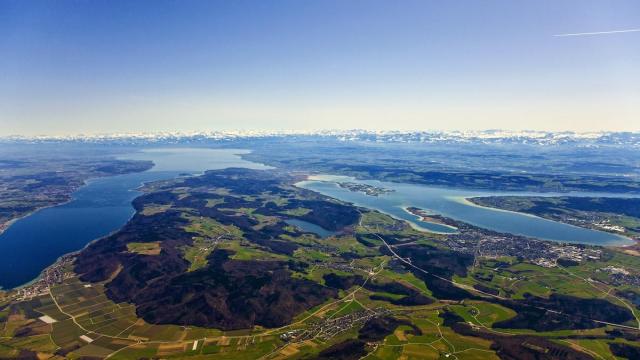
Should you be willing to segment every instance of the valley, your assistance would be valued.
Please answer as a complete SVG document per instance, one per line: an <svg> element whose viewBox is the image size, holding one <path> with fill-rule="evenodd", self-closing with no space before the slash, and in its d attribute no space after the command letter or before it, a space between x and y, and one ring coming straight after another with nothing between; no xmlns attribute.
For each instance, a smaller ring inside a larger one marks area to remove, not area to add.
<svg viewBox="0 0 640 360"><path fill-rule="evenodd" d="M203 175L149 183L140 189L144 194L134 200L135 215L120 231L92 243L57 268L64 275L53 277L42 292L10 291L3 296L1 356L37 356L41 358L79 358L87 354L109 359L152 358L327 358L357 359L364 356L383 359L404 356L411 358L505 359L535 356L552 359L560 354L567 359L614 358L613 352L632 351L638 338L640 308L634 303L637 285L617 282L613 273L595 270L610 267L623 269L631 276L639 276L640 260L617 249L562 245L531 239L528 245L564 249L565 255L548 258L549 267L536 260L551 255L521 256L507 249L523 242L442 217L439 221L457 226L458 234L452 235L423 232L380 212L354 206L296 186L302 177L280 170L229 169L208 171ZM325 238L286 222L295 218L335 233ZM489 237L506 250L501 253L474 251Z"/></svg>

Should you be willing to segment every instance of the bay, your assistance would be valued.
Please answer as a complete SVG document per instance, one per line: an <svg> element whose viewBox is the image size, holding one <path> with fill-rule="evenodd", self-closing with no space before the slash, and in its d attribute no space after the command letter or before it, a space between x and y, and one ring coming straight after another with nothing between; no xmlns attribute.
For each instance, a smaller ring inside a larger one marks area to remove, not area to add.
<svg viewBox="0 0 640 360"><path fill-rule="evenodd" d="M0 287L7 289L19 286L37 278L41 271L53 263L62 255L81 249L93 240L103 237L121 228L135 214L131 203L133 199L141 194L136 189L146 182L171 179L183 174L196 174L208 170L238 167L267 170L267 166L243 160L239 155L248 152L248 150L188 148L169 148L167 149L151 149L120 156L124 159L150 160L154 162L154 167L148 171L95 179L93 179L73 193L71 201L61 205L42 209L17 221L0 235Z"/></svg>
<svg viewBox="0 0 640 360"><path fill-rule="evenodd" d="M512 195L525 196L594 196L625 197L619 194L576 192L568 193L489 192L438 187L414 184L386 182L373 180L360 180L345 176L325 175L317 175L306 181L298 182L297 186L318 192L328 196L360 206L380 211L398 219L407 221L419 230L441 233L454 233L456 229L445 225L423 221L417 216L406 211L406 207L415 207L423 209L431 213L440 215L480 227L496 231L521 235L550 241L607 246L617 246L633 244L630 239L616 234L579 227L526 214L478 206L466 200L468 197ZM338 182L350 182L388 189L394 191L376 196L370 196L360 192L351 191L338 185Z"/></svg>

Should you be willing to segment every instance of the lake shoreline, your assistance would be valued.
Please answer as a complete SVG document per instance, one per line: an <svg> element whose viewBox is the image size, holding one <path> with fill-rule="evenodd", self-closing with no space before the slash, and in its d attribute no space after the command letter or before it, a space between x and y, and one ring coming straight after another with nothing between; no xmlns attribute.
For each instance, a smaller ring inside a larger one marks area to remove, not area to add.
<svg viewBox="0 0 640 360"><path fill-rule="evenodd" d="M36 208L22 215L12 218L0 225L0 235L7 231L14 224L23 219L30 217L38 212L46 209L64 205L74 200L73 195L94 180L130 174L143 173L151 170L156 165L151 162L147 168L118 174L107 174L100 176L94 176L84 179L81 184L73 189L66 195L67 199L63 201L54 203Z"/></svg>
<svg viewBox="0 0 640 360"><path fill-rule="evenodd" d="M238 149L197 149L192 151L188 148L177 149L158 149L150 154L144 151L130 154L137 160L149 160L152 166L145 170L110 176L100 176L87 179L70 194L68 201L40 208L12 221L11 228L27 220L18 230L0 233L3 238L3 243L5 256L14 255L6 260L0 259L0 278L6 279L0 291L9 291L27 286L42 279L43 273L53 266L64 257L81 251L96 241L106 238L121 230L136 214L131 202L144 193L141 189L148 183L179 178L187 173L191 176L198 176L209 170L232 167L266 169L265 164L251 163L241 159L239 154L250 150ZM20 278L26 278L33 273L33 278L20 282ZM184 168L183 163L187 163L192 168ZM22 262L17 260L22 258L31 260ZM175 165L176 170L166 170ZM158 165L163 165L164 169L158 169ZM100 233L103 228L107 232ZM71 247L71 251L63 250ZM98 233L98 236L88 235ZM13 274L23 274L18 277ZM203 164L197 168L196 164Z"/></svg>
<svg viewBox="0 0 640 360"><path fill-rule="evenodd" d="M561 219L557 219L550 216L546 216L538 215L521 211L517 211L491 206L487 206L473 200L481 197L476 196L472 197L467 197L462 199L471 206L475 206L499 211L511 212L544 219L565 224L570 226L579 227L579 228L597 231L604 232L625 238L632 242L632 243L620 245L603 245L604 247L621 248L633 248L640 247L640 238L636 238L628 236L623 233L618 232L603 228L586 226L580 226L582 225L563 221Z"/></svg>
<svg viewBox="0 0 640 360"><path fill-rule="evenodd" d="M484 207L471 203L467 198L476 197L516 195L515 193L493 193L475 192L465 189L454 189L404 183L392 183L373 180L361 180L345 176L314 173L298 185L334 198L361 206L371 208L417 226L424 231L449 233L450 229L436 223L422 221L422 217L406 210L411 207L428 210L428 212L489 230L523 236L540 240L589 245L623 247L632 245L636 242L619 234L605 232L547 219L526 213ZM395 189L393 193L373 197L347 191L333 184L341 181L349 181L374 186ZM591 193L571 194L575 196L592 196L597 195ZM517 193L524 197L529 192ZM596 194L600 197L608 194ZM550 197L555 194L545 194Z"/></svg>
<svg viewBox="0 0 640 360"><path fill-rule="evenodd" d="M131 211L131 202L143 193L142 188L148 183L157 181L174 179L188 173L193 177L212 169L234 167L243 167L263 169L271 168L263 164L251 162L242 159L242 155L246 154L244 149L209 149L203 152L201 148L199 154L189 154L187 149L179 149L184 153L179 153L174 162L181 157L190 156L189 160L193 163L193 157L204 156L208 157L203 163L201 168L191 170L177 169L173 171L156 171L156 163L152 161L152 168L139 172L135 172L110 176L101 176L88 179L71 194L69 200L58 204L39 208L20 218L12 219L11 227L23 220L40 213L44 210L58 207L62 208L75 200L74 194L100 180L108 181L113 178L119 176L159 173L157 178L149 180L140 179L137 184L126 189L118 188L113 191L136 192L133 197L127 204L126 208ZM399 203L385 210L360 204L356 206L368 207L407 222L414 228L421 231L443 234L451 234L450 230L458 230L446 224L433 223L430 225L438 225L443 231L423 228L410 219L417 217L421 220L429 220L411 211L410 208L425 209L439 216L448 217L448 215L430 207L404 200L400 197ZM57 256L55 261L44 267L38 273L39 275L27 282L10 288L16 289L38 280L44 271L65 256L81 251L96 241L103 239L122 229L136 214L135 208L119 226L99 236L91 238L76 250L63 253ZM401 195L402 191L416 185L400 183L394 184L397 188L401 190L375 196L357 193L367 201L373 198L379 201L387 201ZM304 176L305 180L295 184L323 182L336 188L335 181L345 177L337 175L330 175L313 174ZM472 225L482 227L489 230L503 232L538 239L542 241L568 242L577 243L575 242L550 239L499 229L495 229L456 218L456 221L466 222ZM581 242L582 244L606 247L626 248L633 249L639 245L635 240L630 244L601 244L589 242ZM535 218L584 230L593 230L542 218L529 214L518 212L511 212L520 216ZM496 211L507 211L509 210L493 209L474 204L468 198L483 195L476 194L466 196L460 195L456 197L480 208ZM446 192L463 194L467 192L459 189L435 189L425 188L435 193ZM172 153L170 149L160 149L151 156L162 156L166 154L174 155L178 152ZM344 199L334 194L325 194L340 200L353 203L353 201ZM323 192L317 189L313 189L303 185L302 188L324 194ZM420 196L414 196L408 198L422 200ZM136 157L145 152L141 152L130 155ZM212 161L214 165L206 164L207 160ZM211 159L211 153L207 151L213 151L213 159ZM0 235L7 234L6 229ZM430 222L423 221L426 225ZM127 181L135 181L133 178ZM447 197L442 195L443 199ZM106 194L110 194L107 190ZM410 214L411 218L407 218Z"/></svg>

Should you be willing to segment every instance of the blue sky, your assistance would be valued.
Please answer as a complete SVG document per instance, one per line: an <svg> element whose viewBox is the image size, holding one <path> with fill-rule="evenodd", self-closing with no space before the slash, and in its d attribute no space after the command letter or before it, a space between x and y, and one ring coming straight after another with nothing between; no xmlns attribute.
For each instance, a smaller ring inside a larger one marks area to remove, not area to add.
<svg viewBox="0 0 640 360"><path fill-rule="evenodd" d="M53 134L175 130L364 128L371 129L479 129L491 128L562 130L640 130L640 32L562 37L555 34L605 31L640 28L640 1L537 0L533 1L360 1L350 0L328 1L54 1L0 0L0 134Z"/></svg>

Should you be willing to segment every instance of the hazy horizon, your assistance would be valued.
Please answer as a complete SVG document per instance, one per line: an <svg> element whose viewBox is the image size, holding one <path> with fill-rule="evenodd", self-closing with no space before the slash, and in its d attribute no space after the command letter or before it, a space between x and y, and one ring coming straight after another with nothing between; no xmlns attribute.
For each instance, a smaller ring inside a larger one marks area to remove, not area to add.
<svg viewBox="0 0 640 360"><path fill-rule="evenodd" d="M606 134L640 134L640 131L595 130L589 131L520 129L521 130L505 129L450 129L446 130L440 129L373 129L355 128L349 129L325 128L303 130L289 129L206 129L185 131L181 130L148 131L94 132L23 134L0 134L0 139L27 139L38 138L43 139L86 138L125 138L131 136L137 136L144 138L160 137L165 135L170 136L187 137L197 135L225 135L247 137L267 135L282 136L289 136L298 135L302 136L351 134L362 133L388 135L396 134L400 135L418 133L435 134L449 134L453 136L471 136L492 137L529 136L536 137L546 134L566 134L571 137L573 133L578 138L592 138Z"/></svg>
<svg viewBox="0 0 640 360"><path fill-rule="evenodd" d="M0 10L0 135L51 135L173 131L357 129L378 130L479 130L486 129L568 131L640 131L640 66L640 4L636 1L570 1L465 1L459 2L391 1L214 1L148 2L2 1Z"/></svg>

